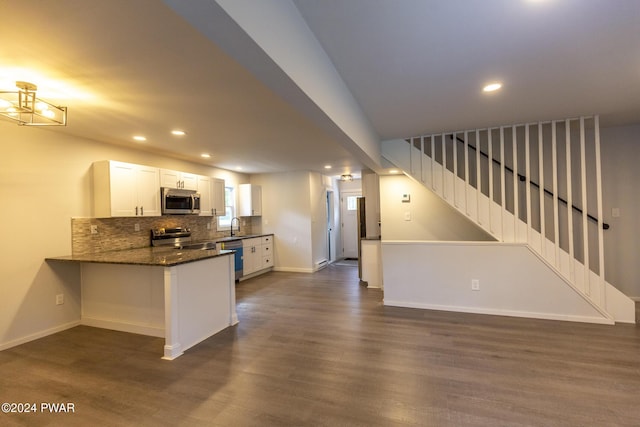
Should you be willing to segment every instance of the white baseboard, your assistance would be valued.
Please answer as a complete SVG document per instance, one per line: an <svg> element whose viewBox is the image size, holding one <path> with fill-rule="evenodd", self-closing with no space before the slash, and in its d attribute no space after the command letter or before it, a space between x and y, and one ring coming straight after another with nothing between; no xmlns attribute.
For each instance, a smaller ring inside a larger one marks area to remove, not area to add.
<svg viewBox="0 0 640 427"><path fill-rule="evenodd" d="M88 326L119 331L163 338L165 335L164 327L157 327L145 325L134 324L104 319L99 319L86 317L82 317L80 324Z"/></svg>
<svg viewBox="0 0 640 427"><path fill-rule="evenodd" d="M311 273L315 272L314 269L310 268L303 268L283 267L276 267L275 266L274 271L283 272L290 272L307 273Z"/></svg>
<svg viewBox="0 0 640 427"><path fill-rule="evenodd" d="M4 343L0 343L0 351L13 347L47 336L75 327L81 324L79 320L71 322L52 328L48 329L16 339Z"/></svg>
<svg viewBox="0 0 640 427"><path fill-rule="evenodd" d="M607 318L601 317L579 316L548 313L543 313L519 311L505 310L476 307L446 306L402 301L396 301L384 299L383 303L387 306L391 306L434 310L456 312L504 316L513 317L530 318L548 320L570 321L574 322L591 323L613 325L613 321Z"/></svg>

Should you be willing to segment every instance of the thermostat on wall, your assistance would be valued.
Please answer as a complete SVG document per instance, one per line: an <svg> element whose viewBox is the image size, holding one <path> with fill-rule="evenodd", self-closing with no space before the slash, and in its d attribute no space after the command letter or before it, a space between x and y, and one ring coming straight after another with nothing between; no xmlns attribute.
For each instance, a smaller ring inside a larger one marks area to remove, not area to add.
<svg viewBox="0 0 640 427"><path fill-rule="evenodd" d="M406 193L404 194L402 194L402 202L405 203L409 203L410 201L410 194Z"/></svg>

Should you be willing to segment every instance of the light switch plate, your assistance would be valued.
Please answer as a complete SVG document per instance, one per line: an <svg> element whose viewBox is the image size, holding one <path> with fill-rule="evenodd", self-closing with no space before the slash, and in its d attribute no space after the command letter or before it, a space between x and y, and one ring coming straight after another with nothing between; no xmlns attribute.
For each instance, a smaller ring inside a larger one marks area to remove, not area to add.
<svg viewBox="0 0 640 427"><path fill-rule="evenodd" d="M402 202L405 203L409 203L410 201L410 194L406 193L402 195Z"/></svg>

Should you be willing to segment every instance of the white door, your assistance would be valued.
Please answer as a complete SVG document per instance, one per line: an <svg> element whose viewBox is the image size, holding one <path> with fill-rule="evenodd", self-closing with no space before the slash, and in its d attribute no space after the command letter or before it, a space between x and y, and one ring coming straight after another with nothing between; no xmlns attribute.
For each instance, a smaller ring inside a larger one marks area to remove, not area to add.
<svg viewBox="0 0 640 427"><path fill-rule="evenodd" d="M343 258L358 258L358 245L357 226L357 199L361 196L361 192L345 192L347 191L341 193L341 214L343 254Z"/></svg>

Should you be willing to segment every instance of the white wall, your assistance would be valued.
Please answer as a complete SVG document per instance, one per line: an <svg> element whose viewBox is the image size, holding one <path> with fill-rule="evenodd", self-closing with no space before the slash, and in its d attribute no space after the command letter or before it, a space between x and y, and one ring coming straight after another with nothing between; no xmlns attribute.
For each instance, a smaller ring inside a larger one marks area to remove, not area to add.
<svg viewBox="0 0 640 427"><path fill-rule="evenodd" d="M14 345L74 325L80 318L80 298L79 271L78 266L44 262L44 258L71 254L71 218L91 216L91 165L93 161L110 159L174 169L222 178L235 185L249 180L247 176L123 147L97 143L41 128L20 127L8 122L0 122L0 138L2 149L0 160L0 199L2 203L0 222L5 228L2 240L9 243L0 245L0 349ZM65 304L55 306L55 294L65 294Z"/></svg>
<svg viewBox="0 0 640 427"><path fill-rule="evenodd" d="M318 173L309 173L309 185L311 222L312 262L314 267L323 260L329 260L327 237L327 189L331 189L331 181Z"/></svg>
<svg viewBox="0 0 640 427"><path fill-rule="evenodd" d="M605 254L605 273L607 280L628 296L640 301L640 265L638 257L640 253L640 192L638 188L640 184L640 168L637 164L640 160L640 125L626 127L608 128L601 129L601 140L603 188L603 199L604 221L610 224L610 229L604 232ZM620 217L612 218L612 208L620 208Z"/></svg>
<svg viewBox="0 0 640 427"><path fill-rule="evenodd" d="M251 175L251 183L261 185L263 198L262 233L274 233L274 257L276 270L308 272L312 271L312 237L310 220L311 216L310 195L310 181L309 172L294 172Z"/></svg>
<svg viewBox="0 0 640 427"><path fill-rule="evenodd" d="M509 244L489 242L405 242L383 241L382 246L384 287L385 291L384 300L385 305L537 318L612 324L611 320L604 316L577 291L572 288L523 244ZM479 291L472 290L471 283L473 279L479 280Z"/></svg>
<svg viewBox="0 0 640 427"><path fill-rule="evenodd" d="M380 191L381 235L383 240L416 240L485 241L494 240L492 237L463 216L432 192L422 185L403 175L380 176ZM402 203L402 194L410 194L410 203ZM405 219L408 213L410 220Z"/></svg>

